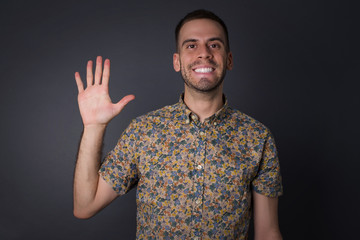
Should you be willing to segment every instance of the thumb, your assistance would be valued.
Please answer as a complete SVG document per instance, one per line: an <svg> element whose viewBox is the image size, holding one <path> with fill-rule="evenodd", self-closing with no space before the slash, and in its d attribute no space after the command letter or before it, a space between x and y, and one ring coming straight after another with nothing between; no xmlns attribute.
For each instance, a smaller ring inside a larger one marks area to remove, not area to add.
<svg viewBox="0 0 360 240"><path fill-rule="evenodd" d="M115 109L116 115L120 113L125 106L131 101L135 99L135 96L133 95L128 95L124 97L119 101L119 102L115 104Z"/></svg>

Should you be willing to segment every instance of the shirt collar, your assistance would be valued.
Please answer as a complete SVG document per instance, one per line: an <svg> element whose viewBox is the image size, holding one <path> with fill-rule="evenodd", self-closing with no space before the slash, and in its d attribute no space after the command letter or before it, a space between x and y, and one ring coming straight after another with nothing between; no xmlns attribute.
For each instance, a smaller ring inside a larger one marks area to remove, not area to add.
<svg viewBox="0 0 360 240"><path fill-rule="evenodd" d="M184 93L182 93L179 98L178 107L179 105L179 110L177 118L182 121L185 121L185 123L189 123L193 120L195 120L198 118L196 114L191 111L186 105L184 101ZM218 122L218 123L226 117L229 113L230 108L228 105L228 101L225 95L223 95L224 105L213 115L207 119L205 120L207 121L214 122Z"/></svg>

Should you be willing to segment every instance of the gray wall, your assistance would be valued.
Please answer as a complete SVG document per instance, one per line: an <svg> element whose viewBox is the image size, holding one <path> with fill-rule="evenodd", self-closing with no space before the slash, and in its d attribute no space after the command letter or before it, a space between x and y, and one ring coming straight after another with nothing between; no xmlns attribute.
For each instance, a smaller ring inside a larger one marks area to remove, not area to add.
<svg viewBox="0 0 360 240"><path fill-rule="evenodd" d="M84 77L86 61L100 55L112 60L110 93L114 101L131 92L138 97L110 124L105 139L104 154L113 147L121 133L132 118L168 104L176 103L183 88L182 78L172 70L172 54L174 50L173 30L178 20L188 12L198 8L204 8L215 11L228 25L235 66L225 79L225 91L231 105L261 121L271 129L276 138L280 156L285 193L280 199L279 213L281 230L285 239L350 239L356 236L359 212L359 154L359 59L359 23L355 5L349 1L285 0L196 1L0 1L0 75L1 79L0 96L1 109L0 128L1 163L0 172L0 239L134 239L136 227L135 190L119 199L95 217L87 221L75 219L72 214L72 182L75 159L82 126L77 104L77 90L73 74L78 70Z"/></svg>

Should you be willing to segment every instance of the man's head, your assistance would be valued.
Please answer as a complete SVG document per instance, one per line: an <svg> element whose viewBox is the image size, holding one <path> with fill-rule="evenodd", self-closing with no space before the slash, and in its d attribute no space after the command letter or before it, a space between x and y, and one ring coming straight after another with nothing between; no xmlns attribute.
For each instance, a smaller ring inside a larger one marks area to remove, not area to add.
<svg viewBox="0 0 360 240"><path fill-rule="evenodd" d="M191 20L202 19L209 19L214 21L220 24L223 29L225 35L226 41L225 40L226 46L226 51L229 52L230 50L229 40L227 27L226 26L223 20L216 15L212 12L206 10L200 9L189 13L182 19L180 20L175 29L175 33L176 49L178 53L179 47L179 34L180 30L185 23L191 21Z"/></svg>
<svg viewBox="0 0 360 240"><path fill-rule="evenodd" d="M198 92L213 92L221 89L222 84L226 71L232 69L232 55L229 49L227 31L225 25L222 20L212 13L204 10L198 10L188 14L185 18L181 20L176 29L177 51L173 57L173 62L175 71L180 71L185 83L185 90L194 90Z"/></svg>

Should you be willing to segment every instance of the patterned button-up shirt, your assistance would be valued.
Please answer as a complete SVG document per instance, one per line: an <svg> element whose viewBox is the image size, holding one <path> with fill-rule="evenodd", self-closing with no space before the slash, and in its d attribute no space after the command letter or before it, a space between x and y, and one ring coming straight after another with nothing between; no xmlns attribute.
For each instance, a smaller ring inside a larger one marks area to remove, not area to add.
<svg viewBox="0 0 360 240"><path fill-rule="evenodd" d="M282 186L279 165L274 140L268 129L259 122L237 110L232 109L226 104L215 114L201 123L196 115L187 108L182 99L178 103L152 112L135 119L124 132L115 148L108 154L99 171L102 177L109 183L118 194L124 194L137 185L137 239L246 239L251 215L251 194L253 190L268 197L276 197L282 194Z"/></svg>

